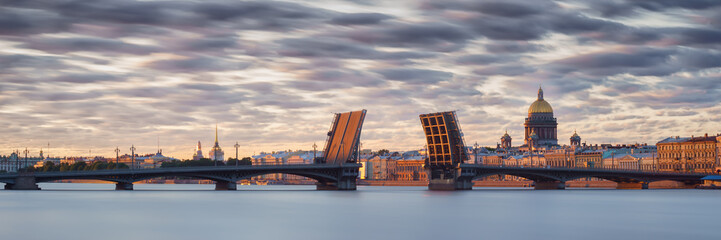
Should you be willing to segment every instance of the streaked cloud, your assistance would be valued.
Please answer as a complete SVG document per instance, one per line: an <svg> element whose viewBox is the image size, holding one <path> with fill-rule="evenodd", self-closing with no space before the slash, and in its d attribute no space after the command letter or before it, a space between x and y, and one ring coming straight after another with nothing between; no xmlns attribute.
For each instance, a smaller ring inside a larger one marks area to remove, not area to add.
<svg viewBox="0 0 721 240"><path fill-rule="evenodd" d="M537 87L542 84L546 98L553 106L559 122L560 142L575 129L589 143L654 142L667 136L720 132L721 92L721 5L718 1L615 0L611 1L566 0L562 1L363 1L232 1L38 0L34 1L4 1L0 10L0 99L0 136L12 136L0 144L0 154L27 147L37 149L50 142L58 155L84 155L92 148L93 153L110 155L115 147L135 144L141 152L153 152L159 135L164 153L183 158L189 157L198 139L206 146L213 140L213 127L219 123L221 146L227 149L238 140L242 155L280 149L309 149L314 142L322 144L333 112L369 109L363 136L363 148L413 149L424 146L416 115L436 111L458 110L466 141L494 146L505 129L520 143L527 106L535 99Z"/></svg>

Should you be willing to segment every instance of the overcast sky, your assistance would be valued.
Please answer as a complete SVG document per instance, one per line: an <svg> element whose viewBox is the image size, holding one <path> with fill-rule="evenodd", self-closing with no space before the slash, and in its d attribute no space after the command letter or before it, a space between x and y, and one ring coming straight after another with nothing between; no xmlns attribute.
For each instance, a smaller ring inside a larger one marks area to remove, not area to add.
<svg viewBox="0 0 721 240"><path fill-rule="evenodd" d="M647 142L653 144L664 137L721 133L721 0L512 1L371 1L168 1L84 0L0 1L0 122L0 156L27 147L34 152L50 143L50 155L113 155L116 145L125 153L133 143L141 153L155 153L158 137L166 155L189 159L198 140L202 142L206 155L213 143L215 123L219 124L220 142L228 157L234 156L233 144L239 141L241 157L264 151L288 149L310 149L315 141L322 149L334 112L368 109L362 137L363 148L401 150L419 149L425 144L418 114L456 109L467 143L494 146L507 128L516 146L522 143L524 119L541 83L558 120L559 143L566 144L574 129L589 144Z"/></svg>

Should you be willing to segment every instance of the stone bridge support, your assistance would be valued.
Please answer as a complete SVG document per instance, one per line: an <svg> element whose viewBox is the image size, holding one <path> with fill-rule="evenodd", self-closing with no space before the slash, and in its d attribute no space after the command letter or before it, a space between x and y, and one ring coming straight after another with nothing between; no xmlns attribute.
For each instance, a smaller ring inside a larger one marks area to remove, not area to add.
<svg viewBox="0 0 721 240"><path fill-rule="evenodd" d="M429 180L428 190L433 190L446 191L461 190L472 190L473 184L472 180L464 178L457 178L455 179L433 179Z"/></svg>
<svg viewBox="0 0 721 240"><path fill-rule="evenodd" d="M121 182L117 182L116 185L115 190L133 190L133 183Z"/></svg>
<svg viewBox="0 0 721 240"><path fill-rule="evenodd" d="M215 190L237 190L237 183L234 181L216 181L215 186Z"/></svg>
<svg viewBox="0 0 721 240"><path fill-rule="evenodd" d="M337 182L322 182L320 181L316 183L316 189L319 190L356 190L357 188L356 183L356 179L354 178L344 178Z"/></svg>
<svg viewBox="0 0 721 240"><path fill-rule="evenodd" d="M565 181L535 181L534 184L534 189L537 190L562 190L566 188L566 184Z"/></svg>
<svg viewBox="0 0 721 240"><path fill-rule="evenodd" d="M8 183L4 186L6 190L40 190L40 189L36 182L36 178L33 176L18 176L15 180L15 182L11 184L12 183Z"/></svg>
<svg viewBox="0 0 721 240"><path fill-rule="evenodd" d="M687 189L694 189L704 183L702 182L683 182L683 183L680 187L680 188Z"/></svg>
<svg viewBox="0 0 721 240"><path fill-rule="evenodd" d="M648 182L617 182L617 186L616 189L648 189Z"/></svg>

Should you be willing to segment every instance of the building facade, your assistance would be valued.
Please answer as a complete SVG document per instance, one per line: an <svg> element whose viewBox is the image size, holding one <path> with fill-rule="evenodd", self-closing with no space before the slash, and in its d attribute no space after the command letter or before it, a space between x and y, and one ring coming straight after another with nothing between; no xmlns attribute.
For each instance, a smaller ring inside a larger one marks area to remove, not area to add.
<svg viewBox="0 0 721 240"><path fill-rule="evenodd" d="M718 165L719 157L719 143L721 136L710 136L706 135L701 137L669 137L657 143L658 158L659 170L667 172L689 172L716 173L720 170Z"/></svg>
<svg viewBox="0 0 721 240"><path fill-rule="evenodd" d="M423 160L401 160L396 162L396 167L395 171L397 178L397 180L402 181L428 181L427 173L423 166L425 161Z"/></svg>

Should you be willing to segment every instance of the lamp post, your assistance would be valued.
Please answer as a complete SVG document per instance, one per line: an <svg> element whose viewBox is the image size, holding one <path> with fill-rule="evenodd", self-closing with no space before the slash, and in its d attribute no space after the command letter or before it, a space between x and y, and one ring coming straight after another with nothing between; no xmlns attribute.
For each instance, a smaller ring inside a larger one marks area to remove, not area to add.
<svg viewBox="0 0 721 240"><path fill-rule="evenodd" d="M476 164L483 164L481 163L483 162L479 161L478 156L478 150L479 146L477 142L475 142L474 147L474 156L475 160L474 158Z"/></svg>
<svg viewBox="0 0 721 240"><path fill-rule="evenodd" d="M236 150L236 168L239 164L238 153L238 150L240 146L238 142L236 142L236 144L234 146Z"/></svg>
<svg viewBox="0 0 721 240"><path fill-rule="evenodd" d="M116 162L115 169L119 169L119 154L120 150L119 147L116 146L116 149L114 150L116 153Z"/></svg>
<svg viewBox="0 0 721 240"><path fill-rule="evenodd" d="M131 153L131 169L134 169L135 157L134 151L137 149L133 146L135 145L131 145L131 149L130 147Z"/></svg>
<svg viewBox="0 0 721 240"><path fill-rule="evenodd" d="M316 143L314 141L314 144L312 145L314 152L314 156L313 161L314 165L316 163L317 153L317 147L318 147Z"/></svg>
<svg viewBox="0 0 721 240"><path fill-rule="evenodd" d="M25 168L25 172L28 172L28 154L29 152L27 148L23 151L23 152L25 156L24 166Z"/></svg>
<svg viewBox="0 0 721 240"><path fill-rule="evenodd" d="M19 157L20 151L16 149L14 153L15 153L16 168L16 172L19 172L20 168L20 164Z"/></svg>

